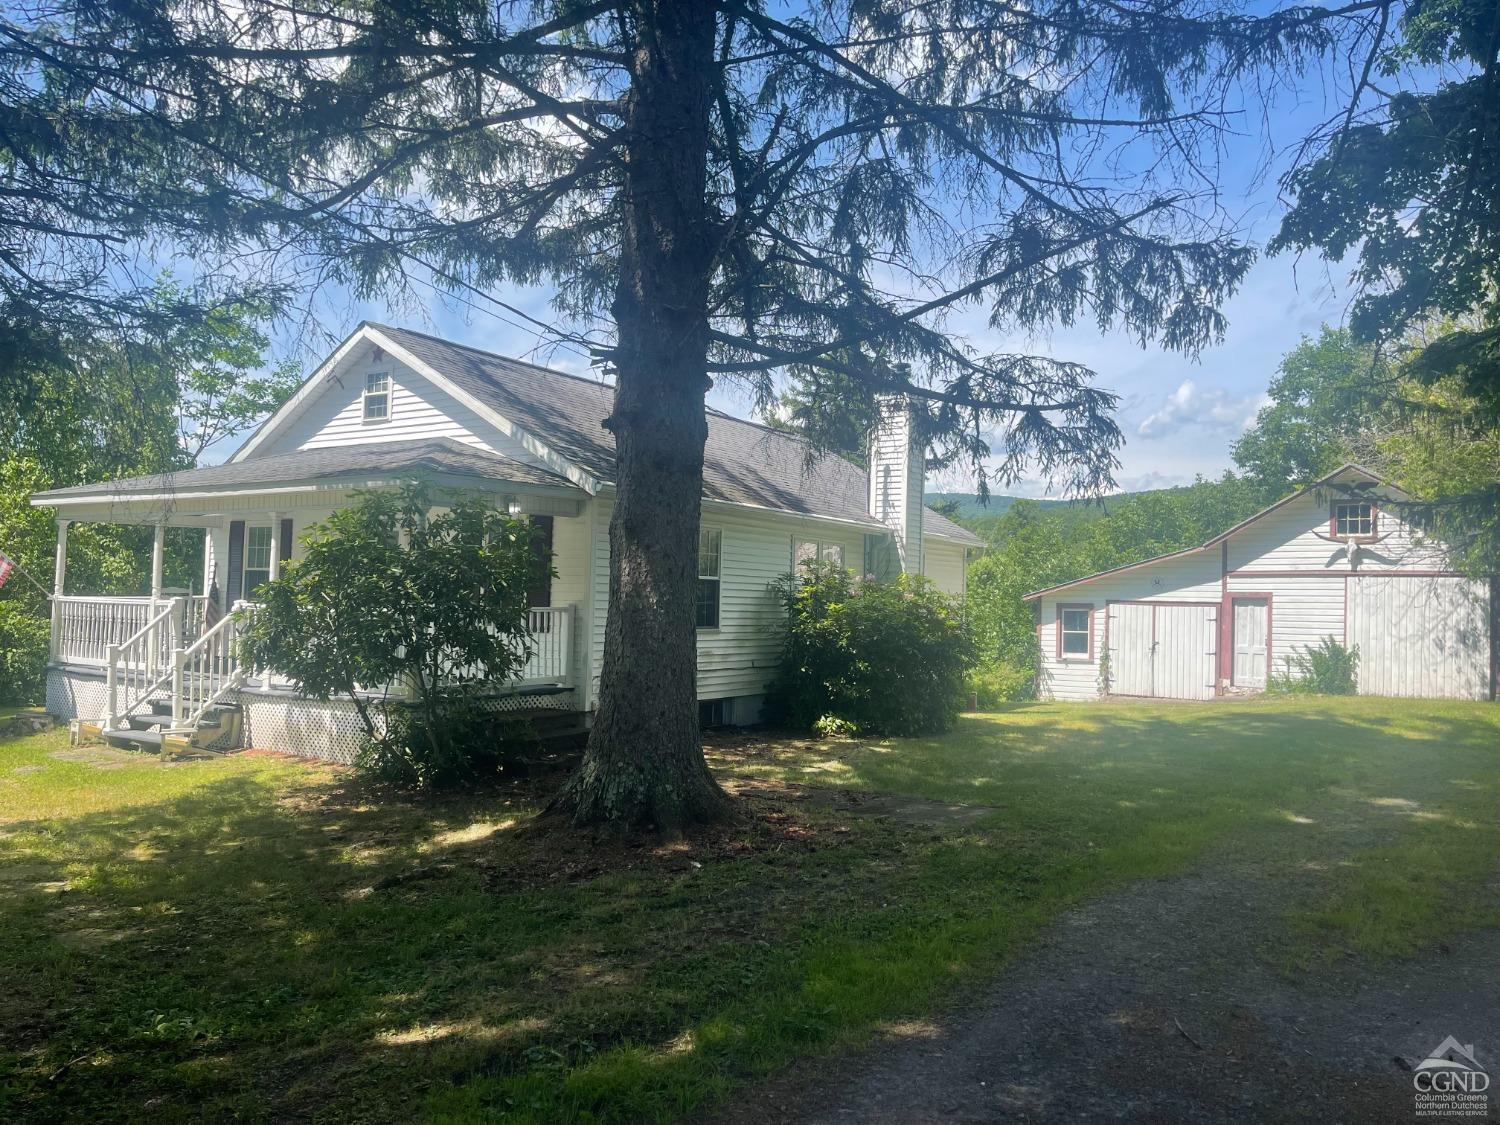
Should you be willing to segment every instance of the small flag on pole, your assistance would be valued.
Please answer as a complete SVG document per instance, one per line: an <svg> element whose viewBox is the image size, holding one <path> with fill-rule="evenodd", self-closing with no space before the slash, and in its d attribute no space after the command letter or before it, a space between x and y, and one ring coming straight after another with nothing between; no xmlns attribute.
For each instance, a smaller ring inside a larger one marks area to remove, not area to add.
<svg viewBox="0 0 1500 1125"><path fill-rule="evenodd" d="M11 575L16 569L16 564L6 555L0 551L0 587L3 587Z"/></svg>

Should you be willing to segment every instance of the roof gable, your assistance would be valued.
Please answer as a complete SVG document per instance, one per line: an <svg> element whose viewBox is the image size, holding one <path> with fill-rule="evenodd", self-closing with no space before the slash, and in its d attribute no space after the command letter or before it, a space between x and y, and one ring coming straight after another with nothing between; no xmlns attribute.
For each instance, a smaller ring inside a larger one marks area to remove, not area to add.
<svg viewBox="0 0 1500 1125"><path fill-rule="evenodd" d="M1234 536L1262 523L1296 502L1323 489L1344 485L1356 490L1365 487L1381 487L1386 493L1407 497L1406 493L1370 470L1352 462L1347 463L1316 481L1293 492L1202 544L1113 568L1025 594L1023 600L1029 601L1093 582L1099 579L1155 565L1171 559L1181 558L1220 547Z"/></svg>
<svg viewBox="0 0 1500 1125"><path fill-rule="evenodd" d="M539 458L538 463L593 491L616 476L614 437L602 424L613 408L613 386L602 381L573 376L410 330L366 322L339 348L278 413L266 422L230 460L236 462L258 456L312 407L317 395L332 381L356 369L361 342L381 347ZM703 495L710 500L884 527L868 513L868 485L865 470L835 455L815 452L798 437L709 409ZM981 540L929 508L923 516L927 535L975 545Z"/></svg>

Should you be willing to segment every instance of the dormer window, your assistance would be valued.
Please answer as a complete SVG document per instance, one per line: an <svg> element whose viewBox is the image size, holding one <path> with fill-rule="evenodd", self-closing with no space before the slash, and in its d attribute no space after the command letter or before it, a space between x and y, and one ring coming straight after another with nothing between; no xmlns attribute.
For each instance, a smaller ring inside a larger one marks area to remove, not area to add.
<svg viewBox="0 0 1500 1125"><path fill-rule="evenodd" d="M1339 502L1334 504L1332 516L1332 533L1335 538L1374 538L1376 516L1373 503L1367 502Z"/></svg>
<svg viewBox="0 0 1500 1125"><path fill-rule="evenodd" d="M363 395L363 421L368 422L382 422L389 419L391 406L390 397L391 380L388 372L374 372L366 374Z"/></svg>

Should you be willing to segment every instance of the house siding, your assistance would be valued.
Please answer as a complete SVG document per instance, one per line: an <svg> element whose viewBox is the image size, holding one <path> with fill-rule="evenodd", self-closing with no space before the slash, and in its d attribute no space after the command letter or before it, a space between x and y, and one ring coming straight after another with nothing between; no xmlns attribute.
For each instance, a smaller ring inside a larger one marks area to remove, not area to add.
<svg viewBox="0 0 1500 1125"><path fill-rule="evenodd" d="M924 541L923 552L923 572L938 589L950 596L962 599L965 594L966 550L964 546L936 539L929 538Z"/></svg>
<svg viewBox="0 0 1500 1125"><path fill-rule="evenodd" d="M704 506L701 525L722 531L722 554L719 628L699 630L697 638L697 694L701 700L762 696L779 663L782 614L774 593L774 583L791 571L793 538L805 538L843 545L847 565L857 567L862 557L865 528L712 504ZM609 589L609 551L608 528L613 498L605 494L593 502L593 575L587 708L597 707L599 670L602 665ZM750 718L736 712L736 722Z"/></svg>
<svg viewBox="0 0 1500 1125"><path fill-rule="evenodd" d="M538 468L552 467L473 409L412 368L388 356L379 362L365 358L353 364L344 374L329 380L324 390L303 407L272 439L254 452L255 457L306 450L393 441L446 437ZM392 382L390 414L385 421L367 422L363 419L363 386L367 372L390 372Z"/></svg>

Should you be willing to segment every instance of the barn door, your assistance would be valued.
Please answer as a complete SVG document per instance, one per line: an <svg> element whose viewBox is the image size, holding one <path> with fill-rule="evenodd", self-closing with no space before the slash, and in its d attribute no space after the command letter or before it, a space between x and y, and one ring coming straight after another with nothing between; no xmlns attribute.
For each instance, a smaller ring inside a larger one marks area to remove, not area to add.
<svg viewBox="0 0 1500 1125"><path fill-rule="evenodd" d="M1153 696L1160 698L1187 699L1208 699L1214 696L1215 637L1216 607L1198 604L1184 605L1160 603L1155 605L1155 656L1153 664Z"/></svg>
<svg viewBox="0 0 1500 1125"><path fill-rule="evenodd" d="M1113 603L1108 607L1111 690L1114 694L1149 697L1154 694L1154 607L1147 604L1133 604Z"/></svg>
<svg viewBox="0 0 1500 1125"><path fill-rule="evenodd" d="M1261 597L1248 598L1234 597L1233 602L1232 630L1233 634L1233 654L1232 683L1237 688L1264 689L1267 681L1267 665L1270 622L1270 608L1268 599Z"/></svg>

